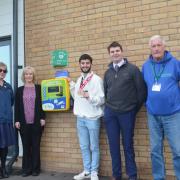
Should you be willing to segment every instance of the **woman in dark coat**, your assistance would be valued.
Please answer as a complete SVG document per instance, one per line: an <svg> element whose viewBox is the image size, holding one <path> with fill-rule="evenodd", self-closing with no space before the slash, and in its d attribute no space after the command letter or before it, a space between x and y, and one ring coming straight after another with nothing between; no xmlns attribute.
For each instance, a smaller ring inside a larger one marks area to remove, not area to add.
<svg viewBox="0 0 180 180"><path fill-rule="evenodd" d="M40 171L40 145L41 137L44 125L45 125L45 114L43 110L42 111L41 94L41 89L40 85L35 84L35 71L33 67L28 66L23 69L22 79L24 83L24 86L19 87L17 90L15 98L15 125L17 129L19 129L22 141L23 146L23 150L22 175L23 177L33 174L31 175L35 176L39 175Z"/></svg>
<svg viewBox="0 0 180 180"><path fill-rule="evenodd" d="M0 174L1 178L7 178L8 176L5 166L7 154L8 154L8 146L13 145L14 143L15 137L13 125L12 104L13 106L13 91L11 85L4 80L5 77L7 72L7 65L2 62L0 62L0 105L0 149L1 165Z"/></svg>

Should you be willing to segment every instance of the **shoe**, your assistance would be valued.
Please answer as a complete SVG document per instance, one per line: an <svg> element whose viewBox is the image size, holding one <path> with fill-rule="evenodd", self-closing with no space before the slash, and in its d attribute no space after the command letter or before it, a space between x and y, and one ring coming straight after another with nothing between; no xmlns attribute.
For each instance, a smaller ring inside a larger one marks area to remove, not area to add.
<svg viewBox="0 0 180 180"><path fill-rule="evenodd" d="M33 171L32 176L38 176L39 174L39 172L34 172Z"/></svg>
<svg viewBox="0 0 180 180"><path fill-rule="evenodd" d="M9 176L5 168L2 168L1 170L1 174L2 178L8 178Z"/></svg>
<svg viewBox="0 0 180 180"><path fill-rule="evenodd" d="M83 172L79 174L74 176L73 179L76 180L82 180L88 178L92 177L91 176L89 172L85 171L83 171Z"/></svg>
<svg viewBox="0 0 180 180"><path fill-rule="evenodd" d="M96 172L92 172L91 175L91 180L99 180L98 175L98 173Z"/></svg>
<svg viewBox="0 0 180 180"><path fill-rule="evenodd" d="M30 173L24 173L26 172L22 173L22 177L26 177L32 174Z"/></svg>

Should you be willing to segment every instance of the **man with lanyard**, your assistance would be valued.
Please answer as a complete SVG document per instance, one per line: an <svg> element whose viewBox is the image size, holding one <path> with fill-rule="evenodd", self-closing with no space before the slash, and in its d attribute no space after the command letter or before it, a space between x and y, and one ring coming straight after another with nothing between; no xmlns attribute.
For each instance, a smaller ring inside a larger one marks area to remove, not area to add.
<svg viewBox="0 0 180 180"><path fill-rule="evenodd" d="M117 42L112 42L108 47L108 51L112 62L109 65L109 67L104 76L105 105L104 118L105 125L109 142L110 150L112 161L113 180L122 180L122 168L121 164L120 143L120 134L122 137L122 142L124 150L126 170L127 175L129 180L137 180L137 170L135 160L135 156L133 143L134 131L136 115L145 100L146 96L146 87L141 73L137 67L133 64L129 63L127 59L123 57L123 50L121 45Z"/></svg>
<svg viewBox="0 0 180 180"><path fill-rule="evenodd" d="M179 144L180 136L180 89L179 85L180 77L180 62L176 58L172 56L170 52L165 50L165 41L160 35L156 35L151 37L149 41L149 45L151 50L151 54L147 60L144 64L142 69L145 82L146 82L148 90L148 95L146 103L148 120L148 123L150 134L151 153L152 169L154 180L166 180L165 169L165 164L163 154L163 144L164 136L166 137L170 146L172 152L174 168L177 180L180 180L180 142Z"/></svg>
<svg viewBox="0 0 180 180"><path fill-rule="evenodd" d="M83 54L79 59L79 63L81 71L81 76L78 78L76 83L70 80L70 88L71 94L74 99L74 113L77 117L77 129L82 156L84 169L82 173L74 176L74 180L81 180L87 178L91 178L91 180L98 180L98 173L100 153L99 150L99 141L100 121L100 117L103 116L104 93L103 88L103 84L102 79L91 71L92 61L92 57L87 54Z"/></svg>

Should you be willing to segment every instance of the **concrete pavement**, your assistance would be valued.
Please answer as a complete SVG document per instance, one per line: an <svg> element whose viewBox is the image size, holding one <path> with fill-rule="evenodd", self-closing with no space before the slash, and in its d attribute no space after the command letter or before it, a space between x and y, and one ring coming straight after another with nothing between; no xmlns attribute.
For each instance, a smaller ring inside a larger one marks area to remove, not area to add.
<svg viewBox="0 0 180 180"><path fill-rule="evenodd" d="M20 158L18 158L18 160L14 162L13 166L12 167L12 171L8 179L5 180L72 180L74 175L76 174L68 173L53 172L47 171L42 171L39 176L31 176L31 175L26 177L22 177L21 174L21 169L22 159ZM99 177L99 180L109 180L109 177Z"/></svg>
<svg viewBox="0 0 180 180"><path fill-rule="evenodd" d="M20 170L15 169L12 173L7 180L33 180L31 179L36 180L72 180L74 175L74 174L67 173L51 172L44 172L44 171L38 176L32 176L22 177L20 173ZM103 180L109 180L109 178L107 177L101 177L98 179Z"/></svg>

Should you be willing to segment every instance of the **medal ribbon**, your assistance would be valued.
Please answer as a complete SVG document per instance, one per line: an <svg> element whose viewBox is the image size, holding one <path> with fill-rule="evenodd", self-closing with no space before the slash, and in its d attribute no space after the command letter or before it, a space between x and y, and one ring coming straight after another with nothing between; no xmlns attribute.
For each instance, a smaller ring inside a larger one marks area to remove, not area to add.
<svg viewBox="0 0 180 180"><path fill-rule="evenodd" d="M80 90L82 90L92 78L93 76L93 74L91 74L87 79L83 80L81 84L80 85Z"/></svg>

